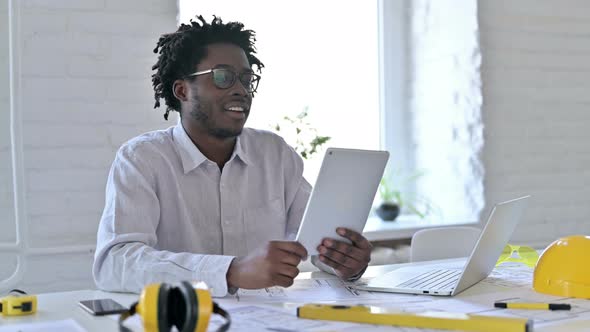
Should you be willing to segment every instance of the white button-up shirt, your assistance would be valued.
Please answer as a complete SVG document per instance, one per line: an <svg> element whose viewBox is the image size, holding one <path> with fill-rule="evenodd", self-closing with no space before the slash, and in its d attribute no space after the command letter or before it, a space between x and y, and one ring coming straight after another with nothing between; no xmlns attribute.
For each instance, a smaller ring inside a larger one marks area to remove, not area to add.
<svg viewBox="0 0 590 332"><path fill-rule="evenodd" d="M165 130L150 132L129 141L120 148L112 165L107 182L105 208L99 225L93 273L97 286L102 290L139 292L146 284L156 282L173 282L181 280L197 280L207 282L214 296L225 296L228 290L226 274L233 257L246 255L270 240L293 239L299 227L312 186L303 178L303 162L297 153L280 137L270 132L245 128L237 140L233 154L221 171L216 163L206 158L192 142L182 126L178 125Z"/></svg>

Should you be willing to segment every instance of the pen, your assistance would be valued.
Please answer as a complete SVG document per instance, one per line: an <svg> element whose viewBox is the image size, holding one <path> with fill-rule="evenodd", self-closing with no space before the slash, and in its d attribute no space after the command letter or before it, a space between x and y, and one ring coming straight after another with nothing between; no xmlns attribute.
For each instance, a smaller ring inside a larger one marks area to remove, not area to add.
<svg viewBox="0 0 590 332"><path fill-rule="evenodd" d="M493 306L497 308L518 309L525 309L548 310L571 310L571 304L551 303L533 303L511 302L495 302Z"/></svg>

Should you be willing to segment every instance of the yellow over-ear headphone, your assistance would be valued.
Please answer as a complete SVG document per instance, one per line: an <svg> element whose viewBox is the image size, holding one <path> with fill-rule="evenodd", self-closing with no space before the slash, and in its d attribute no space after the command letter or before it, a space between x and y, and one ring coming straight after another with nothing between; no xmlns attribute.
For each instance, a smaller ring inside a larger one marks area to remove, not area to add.
<svg viewBox="0 0 590 332"><path fill-rule="evenodd" d="M133 304L127 312L122 314L119 319L119 327L121 332L132 332L123 325L123 320L136 313L142 317L144 332L168 332L175 326L179 332L206 332L212 312L224 317L227 321L217 329L222 332L229 328L231 321L228 313L213 302L207 287L202 283L194 285L186 281L182 281L178 286L164 283L149 284L142 291L139 301Z"/></svg>

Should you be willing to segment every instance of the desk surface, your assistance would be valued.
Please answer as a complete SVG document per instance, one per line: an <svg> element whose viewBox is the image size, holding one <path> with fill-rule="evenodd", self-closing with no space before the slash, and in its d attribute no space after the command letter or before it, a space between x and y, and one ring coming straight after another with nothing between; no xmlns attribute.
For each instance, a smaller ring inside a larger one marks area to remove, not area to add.
<svg viewBox="0 0 590 332"><path fill-rule="evenodd" d="M117 321L111 317L96 317L92 316L80 308L77 303L81 300L105 298L112 298L125 305L129 305L137 300L137 294L111 293L93 290L83 290L79 291L38 294L38 312L34 315L29 316L0 318L0 328L10 324L52 321L66 319L73 319L88 331L118 331ZM539 301L548 300L547 296L535 293L530 286L526 286L527 280L532 273L531 269L525 267L511 270L513 281L501 278L504 272L500 269L496 269L490 277L454 297L450 298L423 296L412 296L417 300L424 300L431 299L437 302L438 306L450 311L461 311L461 308L476 304L478 296L486 296L507 299L517 292L521 298L523 294ZM535 320L534 331L587 331L590 327L590 300L569 299L567 301L577 308L575 312L559 313L550 320L540 319L541 324L537 324L537 318L551 313L547 311L529 311L525 314L533 315ZM396 265L373 266L369 267L363 279L378 275L407 264ZM308 272L299 274L298 281L328 279L333 277L321 272ZM385 293L379 295L390 297L392 303L400 300L401 295ZM221 306L229 305L234 298L215 299ZM374 331L374 327L365 327L359 326L355 331ZM231 331L241 331L240 326L232 325ZM287 302L301 302L294 298L286 298ZM391 326L390 331L402 331ZM495 311L501 315L507 311ZM323 302L330 302L330 298ZM556 300L565 300L551 297ZM498 309L486 309L488 311Z"/></svg>

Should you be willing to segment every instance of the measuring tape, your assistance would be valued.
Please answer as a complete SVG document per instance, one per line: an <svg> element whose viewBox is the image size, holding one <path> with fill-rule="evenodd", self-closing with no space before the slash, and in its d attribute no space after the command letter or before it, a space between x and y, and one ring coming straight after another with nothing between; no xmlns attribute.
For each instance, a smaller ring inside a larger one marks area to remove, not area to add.
<svg viewBox="0 0 590 332"><path fill-rule="evenodd" d="M35 313L37 309L37 297L34 295L29 295L22 291L17 289L9 291L9 295L2 298L0 298L0 313L4 316L14 316L29 315Z"/></svg>

